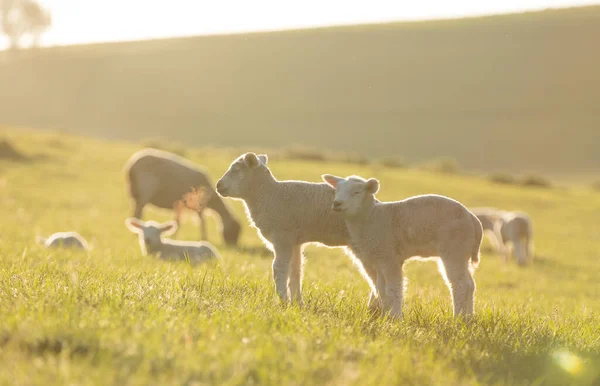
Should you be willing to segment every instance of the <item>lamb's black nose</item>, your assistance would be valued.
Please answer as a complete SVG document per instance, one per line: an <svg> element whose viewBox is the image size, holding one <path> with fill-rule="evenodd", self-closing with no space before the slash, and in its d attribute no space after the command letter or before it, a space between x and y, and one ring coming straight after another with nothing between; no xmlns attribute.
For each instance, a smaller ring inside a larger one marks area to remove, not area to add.
<svg viewBox="0 0 600 386"><path fill-rule="evenodd" d="M336 200L336 201L333 202L333 207L334 209L339 208L342 204L341 202Z"/></svg>

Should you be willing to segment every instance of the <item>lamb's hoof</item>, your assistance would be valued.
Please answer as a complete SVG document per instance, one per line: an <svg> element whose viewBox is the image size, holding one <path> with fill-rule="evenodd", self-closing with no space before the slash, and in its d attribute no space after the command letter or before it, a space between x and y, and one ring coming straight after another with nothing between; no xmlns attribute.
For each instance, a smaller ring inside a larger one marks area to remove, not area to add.
<svg viewBox="0 0 600 386"><path fill-rule="evenodd" d="M303 308L304 306L304 301L301 299L294 299L292 303L296 306L300 308Z"/></svg>
<svg viewBox="0 0 600 386"><path fill-rule="evenodd" d="M372 317L377 317L381 316L382 312L381 308L378 301L376 301L372 303L367 305L368 314Z"/></svg>
<svg viewBox="0 0 600 386"><path fill-rule="evenodd" d="M457 314L455 314L455 318L456 318L467 324L469 324L473 321L474 317L473 313L469 313L461 312Z"/></svg>

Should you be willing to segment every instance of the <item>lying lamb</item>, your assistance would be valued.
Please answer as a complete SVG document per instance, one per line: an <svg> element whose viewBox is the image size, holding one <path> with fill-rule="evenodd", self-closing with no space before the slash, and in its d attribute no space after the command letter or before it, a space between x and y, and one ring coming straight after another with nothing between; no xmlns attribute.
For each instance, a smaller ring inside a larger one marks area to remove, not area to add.
<svg viewBox="0 0 600 386"><path fill-rule="evenodd" d="M366 180L355 176L344 178L326 174L321 177L336 190L332 210L343 215L350 234L350 248L364 268L366 278L370 285L375 288L383 307L383 311L395 318L401 318L404 287L403 272L403 265L406 260L413 258L436 258L441 272L450 288L454 307L454 315L474 315L474 295L476 287L471 267L477 267L479 260L479 250L482 239L482 226L476 216L460 203L449 198L437 195L422 195L395 202L381 202L374 197L379 189L379 182L375 179Z"/></svg>
<svg viewBox="0 0 600 386"><path fill-rule="evenodd" d="M492 208L475 208L471 210L481 221L484 231L488 236L494 247L498 251L504 256L505 262L511 257L511 250L510 246L512 245L512 255L513 253L518 265L527 265L534 257L532 236L533 237L532 221L526 213L517 211L513 212L507 211L503 211Z"/></svg>
<svg viewBox="0 0 600 386"><path fill-rule="evenodd" d="M174 220L161 224L154 221L144 221L134 218L127 218L125 223L129 230L139 235L140 246L143 254L158 255L161 259L170 260L189 260L191 264L197 264L211 260L218 260L220 257L214 246L208 242L192 241L182 241L167 239L162 237L173 234L177 229L177 224Z"/></svg>
<svg viewBox="0 0 600 386"><path fill-rule="evenodd" d="M87 250L91 250L86 240L77 232L70 231L68 232L58 232L53 234L47 238L40 236L36 238L37 242L44 245L47 248L55 248L59 247L80 249Z"/></svg>
<svg viewBox="0 0 600 386"><path fill-rule="evenodd" d="M328 246L346 246L350 239L342 216L329 210L334 197L334 192L327 184L298 181L278 181L272 174L267 165L268 159L266 155L257 155L253 153L247 153L236 159L216 185L217 192L222 196L242 200L246 207L246 213L266 246L274 252L274 258L272 268L277 293L282 301L287 302L290 296L295 302L302 303L301 289L303 257L302 248L305 243L316 242Z"/></svg>

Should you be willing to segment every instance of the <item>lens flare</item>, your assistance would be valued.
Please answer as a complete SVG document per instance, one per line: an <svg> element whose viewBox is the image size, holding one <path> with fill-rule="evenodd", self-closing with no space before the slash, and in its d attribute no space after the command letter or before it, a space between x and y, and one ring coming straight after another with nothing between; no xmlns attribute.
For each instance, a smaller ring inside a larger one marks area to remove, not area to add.
<svg viewBox="0 0 600 386"><path fill-rule="evenodd" d="M553 353L552 356L555 362L565 371L572 375L576 375L581 373L583 369L583 362L581 358L565 349L561 349L563 350L558 350Z"/></svg>

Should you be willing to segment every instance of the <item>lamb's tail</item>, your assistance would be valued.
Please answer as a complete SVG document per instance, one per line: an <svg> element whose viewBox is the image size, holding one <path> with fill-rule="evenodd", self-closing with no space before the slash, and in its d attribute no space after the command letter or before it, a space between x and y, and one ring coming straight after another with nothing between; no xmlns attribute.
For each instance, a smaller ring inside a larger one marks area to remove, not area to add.
<svg viewBox="0 0 600 386"><path fill-rule="evenodd" d="M48 239L42 236L36 236L36 242L39 244L44 245L46 242L47 240Z"/></svg>
<svg viewBox="0 0 600 386"><path fill-rule="evenodd" d="M472 251L471 252L471 261L474 268L478 267L480 260L480 248L482 243L483 235L483 229L480 220L474 215L472 215L475 231L475 238Z"/></svg>

